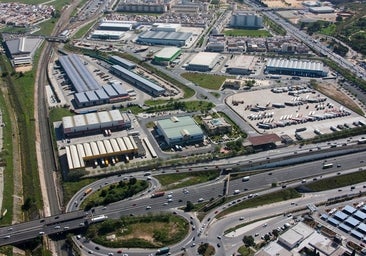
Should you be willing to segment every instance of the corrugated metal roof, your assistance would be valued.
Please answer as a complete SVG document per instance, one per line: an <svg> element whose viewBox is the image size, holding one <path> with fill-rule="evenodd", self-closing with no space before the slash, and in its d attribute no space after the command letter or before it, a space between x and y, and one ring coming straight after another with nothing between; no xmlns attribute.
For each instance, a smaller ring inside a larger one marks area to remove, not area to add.
<svg viewBox="0 0 366 256"><path fill-rule="evenodd" d="M85 116L83 115L75 115L74 118L74 125L77 126L85 126L87 124L85 118Z"/></svg>
<svg viewBox="0 0 366 256"><path fill-rule="evenodd" d="M99 120L96 113L87 113L89 114L85 114L85 117L88 125L93 124L98 124L99 122Z"/></svg>
<svg viewBox="0 0 366 256"><path fill-rule="evenodd" d="M111 56L110 55L109 59L116 62L120 64L122 64L129 67L129 68L133 68L136 67L136 64L132 62L127 60L115 55Z"/></svg>
<svg viewBox="0 0 366 256"><path fill-rule="evenodd" d="M117 110L113 110L109 111L110 117L113 121L123 121L123 118L120 111L116 109Z"/></svg>
<svg viewBox="0 0 366 256"><path fill-rule="evenodd" d="M130 71L118 65L114 65L113 64L112 69L116 70L133 79L134 80L141 82L141 83L157 92L165 92L165 89L154 83L142 77L141 77L133 72Z"/></svg>
<svg viewBox="0 0 366 256"><path fill-rule="evenodd" d="M186 32L176 32L158 31L154 31L150 30L142 33L139 36L139 38L148 39L152 39L171 40L179 40L183 41L187 40L191 37L192 33Z"/></svg>
<svg viewBox="0 0 366 256"><path fill-rule="evenodd" d="M118 93L118 96L124 96L128 95L128 94L124 87L119 83L115 83L111 84L112 88Z"/></svg>
<svg viewBox="0 0 366 256"><path fill-rule="evenodd" d="M300 70L319 71L323 71L324 67L323 63L316 61L305 60L301 60L275 59L269 59L267 63L267 67L274 68L280 68L289 69Z"/></svg>
<svg viewBox="0 0 366 256"><path fill-rule="evenodd" d="M89 100L86 96L84 92L80 92L82 93L75 93L74 96L77 101L81 103L88 103L89 101Z"/></svg>
<svg viewBox="0 0 366 256"><path fill-rule="evenodd" d="M113 88L111 84L106 84L108 85L104 85L103 88L105 92L106 92L109 97L114 97L118 96L118 94L114 88Z"/></svg>
<svg viewBox="0 0 366 256"><path fill-rule="evenodd" d="M63 128L66 129L74 127L74 123L73 118L72 116L66 116L62 118L62 120Z"/></svg>
<svg viewBox="0 0 366 256"><path fill-rule="evenodd" d="M183 116L176 119L179 121L172 121L170 118L157 121L159 128L166 134L169 139L183 137L182 132L183 130L183 134L194 136L201 135L204 133L201 129L190 116Z"/></svg>
<svg viewBox="0 0 366 256"><path fill-rule="evenodd" d="M105 100L109 99L109 97L106 93L105 90L101 89L99 89L95 91L95 93L100 100Z"/></svg>
<svg viewBox="0 0 366 256"><path fill-rule="evenodd" d="M88 101L96 101L100 99L98 97L95 93L95 91L86 91L85 93L86 97L90 100Z"/></svg>

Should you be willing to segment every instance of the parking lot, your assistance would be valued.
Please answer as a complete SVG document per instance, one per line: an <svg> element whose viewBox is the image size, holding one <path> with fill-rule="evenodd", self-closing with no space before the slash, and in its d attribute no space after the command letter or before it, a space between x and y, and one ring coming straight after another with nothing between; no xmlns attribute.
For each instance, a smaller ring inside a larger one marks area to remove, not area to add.
<svg viewBox="0 0 366 256"><path fill-rule="evenodd" d="M346 108L337 102L305 86L297 86L295 87L288 86L284 87L277 87L255 91L237 93L228 97L227 102L230 106L234 110L255 129L260 133L276 133L280 136L287 135L296 140L295 132L303 139L307 139L315 136L319 134L331 133L333 131L350 128L360 125L359 121L366 123L365 118L357 114Z"/></svg>

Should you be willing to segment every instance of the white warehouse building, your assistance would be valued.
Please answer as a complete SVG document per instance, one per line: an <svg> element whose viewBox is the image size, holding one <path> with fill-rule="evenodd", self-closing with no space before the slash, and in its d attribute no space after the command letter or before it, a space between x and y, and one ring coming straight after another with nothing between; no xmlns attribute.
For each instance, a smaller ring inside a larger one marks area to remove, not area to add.
<svg viewBox="0 0 366 256"><path fill-rule="evenodd" d="M151 30L153 31L157 31L174 32L178 32L181 28L181 24L162 23L154 23L152 26Z"/></svg>
<svg viewBox="0 0 366 256"><path fill-rule="evenodd" d="M131 120L127 113L121 112L118 110L112 110L110 111L95 112L81 115L69 116L63 117L62 120L63 133L67 136L72 137L78 136L86 134L93 134L102 132L105 129L109 129L114 131L118 130L127 129L131 128Z"/></svg>
<svg viewBox="0 0 366 256"><path fill-rule="evenodd" d="M197 71L210 71L215 66L219 59L220 55L219 53L207 52L201 52L197 54L193 57L193 58L189 63L186 69L188 70Z"/></svg>

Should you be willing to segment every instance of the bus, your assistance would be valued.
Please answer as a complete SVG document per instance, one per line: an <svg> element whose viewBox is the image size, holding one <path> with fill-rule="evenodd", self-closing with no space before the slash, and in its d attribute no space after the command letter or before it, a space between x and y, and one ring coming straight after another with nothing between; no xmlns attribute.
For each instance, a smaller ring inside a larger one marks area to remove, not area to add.
<svg viewBox="0 0 366 256"><path fill-rule="evenodd" d="M170 249L169 247L165 247L158 249L156 253L156 255L161 255L169 253Z"/></svg>
<svg viewBox="0 0 366 256"><path fill-rule="evenodd" d="M333 167L333 163L326 163L325 165L324 163L322 169L326 169L331 168Z"/></svg>
<svg viewBox="0 0 366 256"><path fill-rule="evenodd" d="M93 188L89 188L84 191L84 196L90 194L88 193L92 192Z"/></svg>
<svg viewBox="0 0 366 256"><path fill-rule="evenodd" d="M91 222L96 223L96 222L100 222L105 220L108 219L108 216L104 215L98 215L100 216L96 216L91 218Z"/></svg>

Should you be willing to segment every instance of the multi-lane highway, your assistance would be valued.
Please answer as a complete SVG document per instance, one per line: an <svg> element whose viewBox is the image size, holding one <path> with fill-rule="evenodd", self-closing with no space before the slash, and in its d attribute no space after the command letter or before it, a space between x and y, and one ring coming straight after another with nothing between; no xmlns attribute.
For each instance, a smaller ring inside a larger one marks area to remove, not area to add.
<svg viewBox="0 0 366 256"><path fill-rule="evenodd" d="M39 236L71 231L75 229L83 228L91 223L92 216L104 214L111 218L117 218L124 216L143 214L149 212L169 211L171 212L176 211L180 214L179 210L172 210L185 206L187 201L197 202L201 198L205 201L224 196L224 187L227 176L221 176L217 180L196 186L189 187L185 190L181 189L177 189L170 191L173 201L169 203L166 196L155 198L150 197L151 193L160 189L158 182L152 179L148 190L129 199L111 204L105 207L96 207L93 212L84 213L83 211L76 211L81 202L85 199L84 192L86 188L93 188L94 192L104 186L124 180L129 179L129 176L118 175L102 179L80 190L72 199L68 205L67 210L74 212L66 214L60 214L42 219L1 228L0 231L0 245L11 244ZM357 171L364 166L363 159L364 152L327 159L328 164L330 162L334 163L333 168L327 169L322 169L324 160L306 163L299 165L268 171L251 176L249 181L244 182L240 179L233 180L229 180L228 196L232 195L235 190L240 190L242 196L246 199L249 194L260 194L270 192L273 183L285 183L289 186L293 186L301 184L302 180L306 178L306 182L311 182L314 178L319 179L324 178L328 175L338 175L344 173L346 170ZM186 247L193 243L193 236L197 239L198 233L204 222L207 222L209 217L212 221L216 214L212 212L206 216L204 221L200 223L194 218L194 225L198 228L178 245L172 246L172 250L180 250L182 246ZM146 255L147 250L128 250L131 255ZM94 245L91 243L83 244L83 249L92 250ZM143 179L147 179L142 172L138 174L133 174L135 178ZM210 225L203 227L201 232L206 233ZM280 185L272 190L281 189ZM83 243L83 239L77 243ZM170 172L175 172L175 170L170 170ZM229 205L224 205L224 207L229 207ZM152 207L147 210L147 206Z"/></svg>

